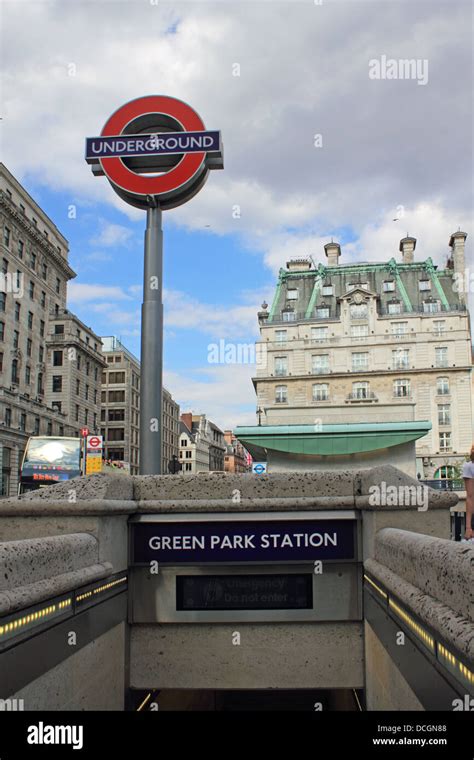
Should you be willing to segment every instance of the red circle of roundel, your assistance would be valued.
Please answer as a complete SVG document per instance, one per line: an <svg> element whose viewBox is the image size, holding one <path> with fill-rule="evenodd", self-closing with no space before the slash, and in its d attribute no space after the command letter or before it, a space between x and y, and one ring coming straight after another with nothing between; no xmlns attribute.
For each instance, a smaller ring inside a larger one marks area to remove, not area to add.
<svg viewBox="0 0 474 760"><path fill-rule="evenodd" d="M89 447L96 447L100 445L100 439L97 437L93 437L89 439Z"/></svg>
<svg viewBox="0 0 474 760"><path fill-rule="evenodd" d="M175 167L166 173L159 176L149 177L137 174L126 167L120 158L110 157L100 159L101 166L108 179L123 190L140 195L158 195L177 189L187 182L197 173L206 157L205 152L185 154ZM166 96L145 96L129 102L118 109L107 121L101 132L102 136L119 136L131 120L148 113L160 113L171 116L181 123L185 131L204 131L205 127L199 115L187 104L174 98Z"/></svg>

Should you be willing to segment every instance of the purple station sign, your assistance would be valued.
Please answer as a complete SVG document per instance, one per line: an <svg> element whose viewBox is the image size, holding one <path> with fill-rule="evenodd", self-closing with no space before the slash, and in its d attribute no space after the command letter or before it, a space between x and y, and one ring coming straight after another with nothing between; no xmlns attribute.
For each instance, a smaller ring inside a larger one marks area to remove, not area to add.
<svg viewBox="0 0 474 760"><path fill-rule="evenodd" d="M279 520L191 522L184 521L176 522L138 522L132 524L132 564L147 564L153 560L174 565L191 564L241 562L298 562L322 560L343 560L350 561L356 559L356 521L352 519L338 519L300 520Z"/></svg>

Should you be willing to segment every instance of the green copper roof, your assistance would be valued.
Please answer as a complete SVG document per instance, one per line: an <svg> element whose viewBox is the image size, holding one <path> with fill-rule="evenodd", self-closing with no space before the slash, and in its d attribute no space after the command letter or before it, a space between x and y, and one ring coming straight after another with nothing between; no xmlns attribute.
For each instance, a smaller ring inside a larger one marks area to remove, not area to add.
<svg viewBox="0 0 474 760"><path fill-rule="evenodd" d="M336 456L360 453L365 453L414 441L424 436L433 427L429 421L415 421L417 422L379 423L361 423L322 425L292 425L239 427L234 431L236 436L252 455L260 456L270 450L295 454L322 456Z"/></svg>

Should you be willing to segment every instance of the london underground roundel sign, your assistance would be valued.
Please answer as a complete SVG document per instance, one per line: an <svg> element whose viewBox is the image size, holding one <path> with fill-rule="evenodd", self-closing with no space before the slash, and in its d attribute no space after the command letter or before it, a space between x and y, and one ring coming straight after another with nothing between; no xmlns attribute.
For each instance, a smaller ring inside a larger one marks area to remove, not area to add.
<svg viewBox="0 0 474 760"><path fill-rule="evenodd" d="M182 101L168 96L152 95L132 100L119 108L109 117L99 137L86 138L86 161L90 164L95 175L105 175L118 195L127 202L141 209L158 204L164 210L183 204L197 193L203 186L211 169L223 169L223 155L220 131L207 131L200 116L188 105Z"/></svg>

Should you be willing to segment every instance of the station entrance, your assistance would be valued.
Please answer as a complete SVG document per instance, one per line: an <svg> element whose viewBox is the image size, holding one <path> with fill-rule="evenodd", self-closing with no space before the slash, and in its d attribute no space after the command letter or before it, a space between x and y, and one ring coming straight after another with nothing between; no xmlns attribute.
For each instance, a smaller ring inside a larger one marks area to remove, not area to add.
<svg viewBox="0 0 474 760"><path fill-rule="evenodd" d="M258 712L262 711L327 712L337 712L341 711L358 712L364 709L364 690L348 689L305 689L293 690L279 689L225 690L166 689L153 691L132 690L129 697L129 711L179 711L234 712L245 711Z"/></svg>

